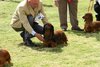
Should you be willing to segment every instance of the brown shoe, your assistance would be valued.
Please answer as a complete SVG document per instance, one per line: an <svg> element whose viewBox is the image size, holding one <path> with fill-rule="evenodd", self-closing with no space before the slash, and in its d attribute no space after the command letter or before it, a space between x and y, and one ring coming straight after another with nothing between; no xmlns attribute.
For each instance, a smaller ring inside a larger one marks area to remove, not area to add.
<svg viewBox="0 0 100 67"><path fill-rule="evenodd" d="M63 31L67 31L67 27L65 26L61 26L61 28Z"/></svg>
<svg viewBox="0 0 100 67"><path fill-rule="evenodd" d="M68 30L65 28L61 30L66 31Z"/></svg>

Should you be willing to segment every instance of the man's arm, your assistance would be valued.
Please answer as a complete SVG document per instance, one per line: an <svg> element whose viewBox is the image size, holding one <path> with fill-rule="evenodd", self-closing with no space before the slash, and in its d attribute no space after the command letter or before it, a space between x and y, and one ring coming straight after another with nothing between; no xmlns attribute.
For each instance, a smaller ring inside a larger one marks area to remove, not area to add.
<svg viewBox="0 0 100 67"><path fill-rule="evenodd" d="M43 37L39 34L35 32L29 23L29 22L25 13L24 10L23 11L20 7L18 12L20 20L22 24L26 31L27 31L34 36L36 36L40 41L44 41Z"/></svg>

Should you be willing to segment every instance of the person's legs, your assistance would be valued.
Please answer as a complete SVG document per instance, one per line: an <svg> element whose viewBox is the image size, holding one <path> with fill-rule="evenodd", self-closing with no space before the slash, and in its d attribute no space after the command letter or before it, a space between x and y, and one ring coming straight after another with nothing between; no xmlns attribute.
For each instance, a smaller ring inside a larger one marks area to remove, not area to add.
<svg viewBox="0 0 100 67"><path fill-rule="evenodd" d="M99 21L100 21L100 6L98 2L96 0L96 3L94 5L94 10L97 14L98 15L94 15L96 16L96 20Z"/></svg>
<svg viewBox="0 0 100 67"><path fill-rule="evenodd" d="M32 36L33 37L30 33L25 30L23 30L25 31L21 33L21 35L23 38L24 44L28 46L33 45L32 41L31 40ZM27 18L29 22L30 25L33 26L34 19L33 19L32 15L28 15Z"/></svg>
<svg viewBox="0 0 100 67"><path fill-rule="evenodd" d="M70 20L72 26L72 30L76 30L81 31L83 30L78 27L77 12L78 4L78 0L73 0L73 2L69 4L69 8Z"/></svg>
<svg viewBox="0 0 100 67"><path fill-rule="evenodd" d="M32 15L28 15L27 17L29 22L31 26L34 30L34 31L38 33L43 34L43 27L39 25L37 24L39 23L34 22L34 17L33 19ZM33 36L25 30L24 35L25 39L24 37L25 44L29 46L30 45L34 45L31 40L32 37L35 37Z"/></svg>
<svg viewBox="0 0 100 67"><path fill-rule="evenodd" d="M77 28L78 26L77 13L77 9L78 5L77 4L77 0L74 1L74 0L73 1L72 3L68 4L69 5L69 9L70 19L71 24L73 28Z"/></svg>
<svg viewBox="0 0 100 67"><path fill-rule="evenodd" d="M34 30L36 32L40 34L43 34L43 27L36 22L34 20L32 16L30 16L32 15L28 16L28 19L31 26Z"/></svg>
<svg viewBox="0 0 100 67"><path fill-rule="evenodd" d="M66 30L67 28L67 4L66 0L59 0L59 4L58 9L59 13L60 25L61 28Z"/></svg>
<svg viewBox="0 0 100 67"><path fill-rule="evenodd" d="M34 31L35 31L40 34L43 34L43 27L42 26L38 24L34 24L33 27Z"/></svg>

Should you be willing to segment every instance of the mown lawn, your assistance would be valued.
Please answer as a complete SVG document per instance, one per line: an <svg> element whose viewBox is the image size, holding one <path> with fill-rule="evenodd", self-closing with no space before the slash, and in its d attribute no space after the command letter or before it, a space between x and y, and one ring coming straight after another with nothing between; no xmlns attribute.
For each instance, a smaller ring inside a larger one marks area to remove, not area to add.
<svg viewBox="0 0 100 67"><path fill-rule="evenodd" d="M68 46L58 46L54 48L50 48L42 47L41 44L42 45L40 41L36 38L32 38L32 41L40 45L40 46L41 47L28 47L21 44L22 42L22 40L19 34L12 29L9 24L10 24L11 19L13 12L14 12L17 5L21 0L13 0L11 1L8 0L4 1L0 1L0 48L2 48L6 49L10 52L12 61L13 63L13 67L99 67L100 63L100 32L96 33L87 33L75 31L73 31L70 29L71 27L70 23L68 23L69 27L68 26L68 31L65 32L68 38ZM55 30L60 29L59 24L58 12L56 7L54 6L53 1L54 0L42 0L43 2L44 8L47 14L47 16L49 20L49 22L53 24L55 28ZM83 15L87 12L89 4L89 0L79 0L78 15L79 25L82 29L84 26L84 22L82 18ZM94 21L95 19L95 13L93 10L92 12L94 16ZM69 20L69 17L68 18Z"/></svg>

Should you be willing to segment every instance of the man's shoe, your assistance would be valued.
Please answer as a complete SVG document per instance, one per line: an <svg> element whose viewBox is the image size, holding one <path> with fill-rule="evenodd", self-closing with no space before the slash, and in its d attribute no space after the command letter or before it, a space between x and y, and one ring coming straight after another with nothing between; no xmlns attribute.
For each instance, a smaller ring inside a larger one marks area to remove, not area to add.
<svg viewBox="0 0 100 67"><path fill-rule="evenodd" d="M61 29L64 31L67 31L67 29L65 28Z"/></svg>
<svg viewBox="0 0 100 67"><path fill-rule="evenodd" d="M82 31L84 30L79 28L79 27L77 28L72 28L72 30L81 31Z"/></svg>
<svg viewBox="0 0 100 67"><path fill-rule="evenodd" d="M33 46L34 45L30 39L26 39L24 43L26 46Z"/></svg>
<svg viewBox="0 0 100 67"><path fill-rule="evenodd" d="M67 31L67 27L65 26L61 26L61 28L63 31Z"/></svg>

